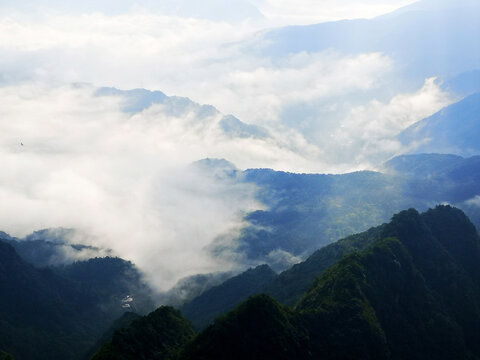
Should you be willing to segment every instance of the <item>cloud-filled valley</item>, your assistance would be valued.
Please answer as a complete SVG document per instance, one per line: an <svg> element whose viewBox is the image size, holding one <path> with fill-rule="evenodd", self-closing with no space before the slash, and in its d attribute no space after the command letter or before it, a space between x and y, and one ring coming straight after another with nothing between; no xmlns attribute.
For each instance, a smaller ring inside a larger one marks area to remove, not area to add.
<svg viewBox="0 0 480 360"><path fill-rule="evenodd" d="M238 1L219 18L206 16L187 1L174 8L165 1L163 9L148 12L147 2L120 2L118 12L106 1L103 10L90 11L90 4L67 11L57 4L13 6L10 1L0 7L0 161L3 167L0 176L0 229L20 237L38 229L61 227L78 229L90 236L77 241L113 249L114 253L136 263L156 287L165 291L179 279L193 274L240 269L245 259L235 249L247 213L266 208L258 199L256 185L199 169L191 164L205 158L224 158L243 170L250 168L268 168L299 173L344 173L357 170L375 170L392 157L410 150L396 136L405 129L462 98L442 84L452 73L424 77L425 72L403 78L408 67L387 48L353 50L331 47L297 50L287 47L283 53L268 52L277 45L269 27L290 23L309 24L314 13L320 21L352 17L353 12L369 18L412 2L406 1L360 2L348 11L348 0L333 6L331 2L258 1ZM144 91L135 94L101 87L113 87L124 90L141 88L163 91L167 96ZM217 257L210 252L213 242L230 250ZM299 261L298 257L279 249L276 254ZM131 108L132 100L145 104ZM286 34L293 29L281 28Z"/></svg>

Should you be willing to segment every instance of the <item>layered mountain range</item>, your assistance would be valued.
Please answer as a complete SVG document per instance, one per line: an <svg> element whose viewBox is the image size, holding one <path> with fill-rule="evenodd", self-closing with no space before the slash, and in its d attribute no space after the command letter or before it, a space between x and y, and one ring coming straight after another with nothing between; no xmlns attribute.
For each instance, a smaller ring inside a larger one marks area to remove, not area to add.
<svg viewBox="0 0 480 360"><path fill-rule="evenodd" d="M316 276L307 287L293 295L298 299L292 307L282 305L269 295L257 295L250 298L194 336L178 312L168 308L162 308L115 333L112 339L92 359L148 358L163 359L263 359L267 358L290 359L350 359L354 357L377 359L400 359L423 358L450 359L479 359L480 293L479 283L480 239L474 226L461 211L449 206L440 206L421 214L412 209L395 214L390 223L331 245L341 252L341 259L326 269L318 254L289 270L289 275L282 274L284 283L295 287L297 279L303 280L306 268L315 268ZM216 289L219 309L228 285ZM259 279L265 279L265 269L256 269ZM159 316L159 320L147 326L153 316ZM171 331L178 333L173 343ZM152 357L141 357L156 350ZM243 278L251 278L247 271ZM215 297L209 296L211 303Z"/></svg>
<svg viewBox="0 0 480 360"><path fill-rule="evenodd" d="M264 169L239 170L232 164L224 160L207 159L194 164L197 169L234 182L254 184L257 189L256 197L266 208L246 215L247 226L242 229L236 251L245 257L247 264L267 263L223 282L231 273L203 275L187 279L169 294L159 297L163 302L179 306L197 330L203 329L217 317L232 309L253 294L266 293L287 306L293 306L302 298L314 279L347 254L356 251L364 251L383 235L385 225L331 244L335 240L364 230L388 220L391 214L413 206L422 211L439 203L448 203L462 208L477 226L480 218L479 195L480 160L478 156L460 157L476 154L475 130L479 120L475 111L479 97L474 94L405 130L398 138L414 152L428 149L453 152L449 155L433 154L414 154L398 156L383 164L379 172L364 171L340 175L318 174L296 174ZM95 343L103 331L125 310L147 311L154 306L151 294L132 265L119 259L109 258L84 259L109 255L109 250L72 243L64 240L72 236L73 229L51 229L37 232L22 239L15 239L2 232L4 244L4 278L10 296L5 297L4 334L0 348L12 353L18 358L78 358L82 353L90 354L99 347ZM100 89L97 96L126 96L125 111L136 113L154 104L162 104L178 115L185 111L185 106L199 114L214 115L219 119L218 125L228 136L267 139L269 134L264 129L246 124L233 117L224 117L212 107L203 107L183 98L170 98L159 92L140 90L125 93L111 88ZM30 347L18 346L27 327L29 331ZM212 249L219 255L225 250L219 245ZM14 291L16 280L26 285ZM27 302L20 307L19 296ZM38 312L28 313L32 308L39 308ZM60 335L66 333L72 334L66 338ZM447 144L456 144L455 149ZM133 295L135 302L128 300Z"/></svg>
<svg viewBox="0 0 480 360"><path fill-rule="evenodd" d="M234 270L186 277L161 295L144 282L142 271L129 261L115 257L115 252L85 241L76 242L77 229L42 229L20 239L0 231L0 360L164 359L168 360L213 359L480 359L480 239L475 226L480 227L480 48L474 34L480 34L479 1L423 0L381 17L266 30L239 45L238 51L279 67L315 54L350 57L368 54L386 58L393 70L379 86L347 90L340 102L325 106L336 94L320 99L296 100L283 108L276 124L270 127L268 121L251 124L186 98L143 89L121 90L110 87L96 88L79 82L72 87L91 89L94 98L115 104L123 122L141 123L146 129L136 140L145 138L150 121L158 127L148 152L188 128L192 136L180 137L182 146L188 147L193 140L217 145L211 158L197 161L190 167L228 189L241 185L255 190L254 199L261 207L244 215L240 231L228 242L213 238L207 249L212 258L235 260ZM309 163L322 160L317 123L328 122L331 114L338 122L346 112L376 101L385 105L397 95L414 93L430 76L438 79L430 82L452 104L388 137L396 151L380 151L374 170L336 174L293 173L267 168L240 169L227 160L254 159ZM194 18L202 14L203 7L186 0L178 10ZM248 2L238 1L239 19L261 16ZM162 131L179 125L180 129L161 137ZM28 147L30 154L47 147ZM232 159L220 152L228 148ZM123 6L128 8L133 4L124 0Z"/></svg>

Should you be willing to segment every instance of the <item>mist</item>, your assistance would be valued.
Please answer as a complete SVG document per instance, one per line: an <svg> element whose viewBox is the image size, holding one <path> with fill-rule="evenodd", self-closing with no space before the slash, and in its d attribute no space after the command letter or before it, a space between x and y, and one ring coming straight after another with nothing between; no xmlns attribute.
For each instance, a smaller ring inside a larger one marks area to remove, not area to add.
<svg viewBox="0 0 480 360"><path fill-rule="evenodd" d="M3 230L19 238L35 230L60 226L77 229L90 236L83 239L77 237L74 241L112 249L115 255L133 261L158 289L167 289L179 279L188 275L235 267L239 265L230 259L213 258L205 248L219 235L227 238L233 249L236 234L241 227L243 214L261 206L254 201L255 188L203 173L190 165L192 161L218 153L229 139L211 126L219 119L208 117L200 124L191 124L188 115L180 119L163 115L162 109L152 107L143 113L130 116L121 111L121 100L108 97L95 97L93 88L68 87L53 89L24 86L0 89L5 105L1 111L0 157L3 171L0 177L0 198L3 204L0 216Z"/></svg>
<svg viewBox="0 0 480 360"><path fill-rule="evenodd" d="M314 2L237 1L231 11L243 9L239 17L208 17L188 6L151 11L124 1L119 12L109 11L110 3L102 3L105 8L62 6L50 1L33 6L28 0L17 6L8 1L0 7L0 156L3 170L0 175L1 229L20 238L38 229L63 227L76 229L86 235L74 241L113 250L114 254L134 262L158 290L167 290L179 279L195 274L236 270L246 265L242 256L236 252L236 240L243 226L245 213L264 208L256 199L256 188L237 179L192 167L191 163L204 158L225 158L240 169L260 168L309 173L337 173L378 168L382 162L405 150L394 137L409 125L436 112L457 98L442 88L439 80L428 78L408 89L395 86L396 60L379 51L350 54L332 49L288 54L277 59L249 51L250 44L258 44L267 28L288 23L304 23L362 16L371 17L407 4L412 1L384 1L380 7L369 1L353 4L346 1L336 7L330 1ZM135 112L125 111L127 97L120 95L98 96L98 87L112 86L122 89L144 88L163 91L172 98L168 103L156 103ZM257 126L262 136L227 133L220 123L228 113L245 123ZM294 263L301 259L277 253L272 261ZM212 243L232 251L223 251L221 257L212 254ZM188 96L192 101L174 96Z"/></svg>

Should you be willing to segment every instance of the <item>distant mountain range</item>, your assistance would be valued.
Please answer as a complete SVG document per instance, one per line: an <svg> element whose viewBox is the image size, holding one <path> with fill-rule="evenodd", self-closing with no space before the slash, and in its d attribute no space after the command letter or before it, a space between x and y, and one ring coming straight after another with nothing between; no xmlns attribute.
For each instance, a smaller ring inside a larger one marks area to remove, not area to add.
<svg viewBox="0 0 480 360"><path fill-rule="evenodd" d="M364 171L340 175L300 174L280 172L268 169L254 169L235 172L233 165L226 167L223 162L215 162L211 160L204 164L211 172L224 170L238 181L253 183L258 187L257 197L267 208L249 214L245 217L249 225L243 228L238 243L238 250L254 263L268 263L277 271L282 270L310 254L315 250L340 238L365 230L374 225L388 221L391 214L406 208L415 207L422 211L439 203L450 203L465 210L477 225L480 220L480 209L470 201L480 195L480 157L464 158L452 155L418 154L397 157L384 164L381 172ZM219 247L214 251L221 252L223 248Z"/></svg>
<svg viewBox="0 0 480 360"><path fill-rule="evenodd" d="M279 137L277 128L251 124L190 99L142 89L94 88L81 82L73 86L92 88L96 97L114 97L131 122L146 114L154 121L164 118L209 138L209 142L235 143L238 150L246 139L269 151L308 160L299 148L305 144L321 150L315 136L308 137L314 123L329 122L330 110L338 123L343 113L374 100L384 105L396 95L417 91L426 78L437 77L436 83L455 103L403 130L392 139L403 148L373 170L339 174L299 174L264 168L241 170L225 159L203 159L191 166L226 184L247 184L256 189L255 197L264 208L244 215L244 226L229 245L211 239L211 256L233 255L243 271L200 274L182 279L167 293L154 295L134 263L110 256L109 250L74 242L76 229L41 229L20 240L0 231L0 360L84 360L163 359L168 360L213 359L439 359L480 360L480 238L474 225L480 226L480 4L479 0L422 0L386 15L371 19L346 20L305 26L291 26L259 32L247 42L235 45L240 53L270 64L273 70L291 61L319 53L350 57L368 53L382 54L392 60L391 68L379 88L354 90L328 106L329 97L302 100L283 108L277 123L300 137L299 143L287 132ZM247 0L208 0L209 5L193 0L158 2L140 0L138 4L172 15L219 20L208 11L213 5L232 22L263 17ZM105 12L117 14L129 10L135 2L123 0L103 3ZM1 8L37 9L50 1L7 1ZM72 9L73 13L97 7L96 1L89 0ZM257 156L255 145L251 147L252 158ZM61 10L65 2L55 1Z"/></svg>
<svg viewBox="0 0 480 360"><path fill-rule="evenodd" d="M210 117L218 118L218 127L228 136L234 138L244 138L249 137L262 139L268 137L268 131L259 126L244 123L232 115L223 115L214 107L210 105L201 105L188 98L175 96L168 96L160 91L151 91L144 89L122 90L104 87L98 88L95 92L95 96L113 96L123 98L123 110L131 115L147 109L153 105L163 105L163 112L167 115L178 117L186 116L190 113L194 113L196 121L200 122L204 121Z"/></svg>
<svg viewBox="0 0 480 360"><path fill-rule="evenodd" d="M79 233L73 229L55 228L57 229L45 229L36 231L21 239L14 238L3 232L0 232L0 238L14 247L16 251L23 260L37 267L42 267L66 265L72 264L75 260L84 260L96 257L102 257L107 255L111 255L111 251L107 249L101 249L96 247L73 243L70 239L72 239Z"/></svg>
<svg viewBox="0 0 480 360"><path fill-rule="evenodd" d="M472 38L472 34L480 33L480 23L477 15L480 11L480 5L477 1L463 0L457 2L423 0L389 14L372 19L345 20L304 26L290 26L267 31L249 44L250 51L274 58L297 53L306 52L310 53L328 50L338 51L344 54L356 54L372 52L379 52L391 56L399 73L411 79L421 79L434 76L447 77L476 69L480 66L480 46Z"/></svg>
<svg viewBox="0 0 480 360"><path fill-rule="evenodd" d="M480 137L480 92L467 97L459 102L444 109L430 117L416 123L411 126L400 133L397 138L408 150L407 151L415 153L431 153L454 154L464 156L480 155L480 144L478 140Z"/></svg>

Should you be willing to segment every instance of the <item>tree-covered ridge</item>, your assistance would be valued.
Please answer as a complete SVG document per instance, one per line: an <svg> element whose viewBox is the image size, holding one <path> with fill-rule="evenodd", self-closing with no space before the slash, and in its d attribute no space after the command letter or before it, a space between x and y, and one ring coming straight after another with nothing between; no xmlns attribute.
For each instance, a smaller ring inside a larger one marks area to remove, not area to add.
<svg viewBox="0 0 480 360"><path fill-rule="evenodd" d="M135 320L139 319L141 316L135 313L131 312L125 312L122 316L113 322L113 323L103 334L97 341L90 349L90 350L85 353L84 359L89 359L95 354L107 343L111 342L113 336L116 331L128 327Z"/></svg>
<svg viewBox="0 0 480 360"><path fill-rule="evenodd" d="M279 274L274 280L265 287L265 292L284 304L292 306L296 304L302 296L309 288L312 282L328 268L333 265L347 255L357 251L361 251L366 249L373 244L376 240L380 239L385 225L372 228L362 233L349 236L324 247L316 251L304 261Z"/></svg>
<svg viewBox="0 0 480 360"><path fill-rule="evenodd" d="M125 312L123 298L127 295L135 296L130 290L143 289L143 285L139 280L139 274L131 264L123 260L114 258L93 259L87 262L80 262L61 268L50 268L38 269L22 260L11 245L0 241L0 316L0 348L14 355L17 360L54 359L69 360L80 359L115 319ZM151 303L146 294L144 304ZM144 311L149 311L148 307L144 307Z"/></svg>
<svg viewBox="0 0 480 360"><path fill-rule="evenodd" d="M250 298L226 315L219 318L210 326L202 332L190 343L186 346L177 359L196 359L200 360L230 359L234 360L247 359L303 359L307 357L306 347L308 343L306 335L298 323L294 311L279 304L269 296L263 295L257 295Z"/></svg>
<svg viewBox="0 0 480 360"><path fill-rule="evenodd" d="M153 312L132 322L129 326L115 331L110 342L106 343L92 358L92 360L159 360L164 359L168 356L173 356L180 347L185 344L193 338L194 332L189 322L181 316L180 312L172 307L162 306Z"/></svg>
<svg viewBox="0 0 480 360"><path fill-rule="evenodd" d="M281 271L291 266L280 257L276 256L278 249L304 258L317 249L349 235L365 231L371 227L389 221L391 215L404 209L415 208L424 211L438 203L448 203L464 210L476 225L480 225L480 208L478 200L480 196L480 157L464 158L452 155L428 154L399 156L386 163L381 172L364 171L339 175L303 174L296 174L263 169L245 170L240 179L258 186L257 198L267 207L263 210L252 212L245 218L251 224L243 229L239 241L239 249L249 257L268 264L276 271Z"/></svg>
<svg viewBox="0 0 480 360"><path fill-rule="evenodd" d="M73 229L57 228L51 228L36 231L20 239L10 236L4 232L0 232L0 239L8 243L13 246L18 254L24 261L37 267L42 267L66 265L73 263L76 260L81 260L96 257L102 257L110 253L111 251L91 246L73 243L68 239L74 239L79 233Z"/></svg>
<svg viewBox="0 0 480 360"><path fill-rule="evenodd" d="M14 360L14 357L11 355L0 350L0 360Z"/></svg>
<svg viewBox="0 0 480 360"><path fill-rule="evenodd" d="M422 214L412 209L395 214L390 223L360 235L355 239L364 241L369 245L344 257L318 277L293 308L282 305L267 295L255 295L225 315L220 317L180 350L168 353L164 359L331 359L480 359L480 238L474 226L460 210L447 206L439 206Z"/></svg>
<svg viewBox="0 0 480 360"><path fill-rule="evenodd" d="M131 311L143 314L148 312L155 308L152 298L152 291L144 282L141 274L134 264L130 262L117 257L106 257L102 258L94 258L84 261L77 261L70 265L51 268L55 273L80 286L82 290L96 297L102 306L117 310L117 316L119 316L125 311Z"/></svg>
<svg viewBox="0 0 480 360"><path fill-rule="evenodd" d="M382 228L382 238L365 250L348 255L321 275L293 309L283 307L268 297L253 297L225 316L219 319L196 338L186 349L181 359L226 358L239 359L248 354L248 359L276 358L288 353L287 359L414 359L480 359L480 298L478 269L480 262L480 240L475 228L462 212L448 206L441 206L422 214L412 209L395 215L390 223ZM259 337L258 332L274 337L278 334L291 334L284 347L272 347L268 352L254 340ZM255 311L261 298L264 313L276 315L263 318ZM302 353L296 352L299 343Z"/></svg>
<svg viewBox="0 0 480 360"><path fill-rule="evenodd" d="M364 231L373 226L387 221L392 214L410 206L418 205L402 194L402 185L405 181L393 175L368 171L364 171L340 175L304 174L287 173L265 169L253 169L244 172L244 181L254 183L259 189L257 197L268 208L248 214L246 219L252 225L243 229L241 238L239 239L240 249L252 258L265 258L269 264L276 265L274 260L270 260L275 249L281 249L295 255L307 256L317 249L349 235ZM285 264L279 263L275 270L285 270Z"/></svg>
<svg viewBox="0 0 480 360"><path fill-rule="evenodd" d="M181 307L182 312L192 323L196 329L204 329L215 318L225 313L247 298L251 295L264 292L266 286L274 280L277 275L271 268L266 265L262 265L252 269L250 269L243 273L228 280L221 284L210 289Z"/></svg>
<svg viewBox="0 0 480 360"><path fill-rule="evenodd" d="M196 329L202 329L211 323L215 317L232 309L249 296L259 293L265 293L271 296L284 305L294 305L308 289L315 278L319 276L330 266L334 264L344 256L353 252L365 249L380 237L383 225L369 230L364 233L353 235L324 247L316 251L304 261L277 275L266 265L260 266L255 269L251 269L226 281L221 285L213 287L193 300L188 302L181 308L183 313L193 324Z"/></svg>

